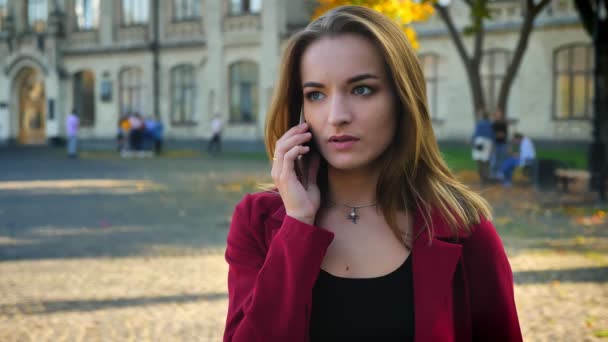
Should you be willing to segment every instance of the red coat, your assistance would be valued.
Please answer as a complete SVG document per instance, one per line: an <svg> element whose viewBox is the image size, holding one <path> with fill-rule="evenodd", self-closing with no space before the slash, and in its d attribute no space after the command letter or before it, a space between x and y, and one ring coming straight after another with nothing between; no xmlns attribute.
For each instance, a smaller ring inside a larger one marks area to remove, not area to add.
<svg viewBox="0 0 608 342"><path fill-rule="evenodd" d="M226 259L229 265L228 285L229 303L224 341L287 341L291 342L308 341L308 336L312 299L312 289L316 281L324 255L333 238L333 232L306 224L287 216L279 195L271 193L259 193L247 196L236 206L227 240ZM475 232L452 243L447 225L438 217L433 217L434 236L431 242L425 232L419 235L412 246L414 291L415 341L522 341L514 300L512 272L501 242L491 222L485 221L473 228ZM422 229L421 215L416 213L413 226Z"/></svg>

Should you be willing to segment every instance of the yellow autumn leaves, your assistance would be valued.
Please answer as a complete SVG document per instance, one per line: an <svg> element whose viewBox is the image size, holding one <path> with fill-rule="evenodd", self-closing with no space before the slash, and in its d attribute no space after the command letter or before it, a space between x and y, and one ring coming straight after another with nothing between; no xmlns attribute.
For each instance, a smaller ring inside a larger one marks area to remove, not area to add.
<svg viewBox="0 0 608 342"><path fill-rule="evenodd" d="M313 15L313 19L318 17L327 11L338 6L349 5L357 5L371 8L391 18L400 25L404 33L414 48L418 48L418 44L415 31L409 24L418 21L426 21L434 13L433 2L429 1L403 0L318 0L319 5L316 9Z"/></svg>

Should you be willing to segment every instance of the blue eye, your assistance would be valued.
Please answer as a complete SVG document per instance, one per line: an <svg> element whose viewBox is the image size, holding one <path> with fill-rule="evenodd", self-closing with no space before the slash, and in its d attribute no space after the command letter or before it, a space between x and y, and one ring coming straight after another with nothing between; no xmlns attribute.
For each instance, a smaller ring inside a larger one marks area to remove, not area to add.
<svg viewBox="0 0 608 342"><path fill-rule="evenodd" d="M324 96L321 92L317 91L313 91L311 92L310 92L305 95L308 100L313 101L318 101L323 99L324 97Z"/></svg>
<svg viewBox="0 0 608 342"><path fill-rule="evenodd" d="M372 94L373 91L370 87L366 86L358 86L353 89L353 92L355 95L359 95L363 96Z"/></svg>

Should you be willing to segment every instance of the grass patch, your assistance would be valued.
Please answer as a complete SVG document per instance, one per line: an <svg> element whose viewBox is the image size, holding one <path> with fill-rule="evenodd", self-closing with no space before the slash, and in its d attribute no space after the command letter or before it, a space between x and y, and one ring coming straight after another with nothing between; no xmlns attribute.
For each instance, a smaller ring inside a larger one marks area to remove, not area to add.
<svg viewBox="0 0 608 342"><path fill-rule="evenodd" d="M269 160L265 152L246 152L230 151L226 151L218 155L217 158L225 159L243 160L264 161ZM207 155L207 158L216 158L212 156Z"/></svg>
<svg viewBox="0 0 608 342"><path fill-rule="evenodd" d="M440 150L444 159L452 171L457 172L467 170L476 170L476 163L472 160L471 151L470 149L461 147L445 147Z"/></svg>
<svg viewBox="0 0 608 342"><path fill-rule="evenodd" d="M582 150L570 149L550 150L546 150L542 149L537 151L537 158L542 159L555 159L563 161L573 165L576 168L582 169L586 169L587 165L587 151Z"/></svg>
<svg viewBox="0 0 608 342"><path fill-rule="evenodd" d="M170 159L189 158L196 158L232 160L261 161L266 161L267 157L265 152L224 151L217 156L212 156L204 152L194 149L168 149L155 158L166 158ZM467 147L443 147L441 150L443 157L452 171L456 172L467 171L476 171L476 164L471 157L471 150ZM586 152L577 150L538 150L538 157L544 159L558 159L571 163L578 168L585 168L586 162ZM81 157L87 159L111 159L120 158L120 154L112 150L102 150L98 151L90 150L80 152Z"/></svg>
<svg viewBox="0 0 608 342"><path fill-rule="evenodd" d="M477 167L475 161L472 160L471 152L470 148L464 147L443 147L441 150L443 157L452 171L456 172L468 170L476 170ZM557 159L572 164L573 167L577 168L586 169L587 157L586 151L582 150L568 149L539 149L537 152L537 158L542 159Z"/></svg>
<svg viewBox="0 0 608 342"><path fill-rule="evenodd" d="M594 333L595 337L602 338L608 338L608 329L602 329L600 330L595 330Z"/></svg>

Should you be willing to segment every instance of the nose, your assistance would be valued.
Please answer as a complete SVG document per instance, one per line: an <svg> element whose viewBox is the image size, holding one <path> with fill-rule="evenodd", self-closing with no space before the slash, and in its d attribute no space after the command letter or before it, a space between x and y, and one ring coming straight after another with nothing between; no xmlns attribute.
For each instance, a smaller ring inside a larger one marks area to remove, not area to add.
<svg viewBox="0 0 608 342"><path fill-rule="evenodd" d="M336 95L331 99L330 104L328 119L328 123L334 126L341 126L350 123L352 120L352 116L347 102L345 97L340 95Z"/></svg>

